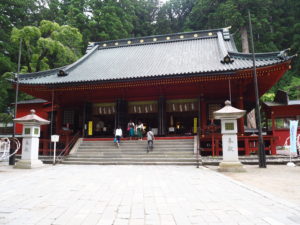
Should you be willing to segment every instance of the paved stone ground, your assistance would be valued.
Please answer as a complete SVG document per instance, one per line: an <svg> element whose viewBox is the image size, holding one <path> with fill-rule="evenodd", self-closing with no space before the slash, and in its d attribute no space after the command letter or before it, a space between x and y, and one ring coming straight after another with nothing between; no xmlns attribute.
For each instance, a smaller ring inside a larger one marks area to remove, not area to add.
<svg viewBox="0 0 300 225"><path fill-rule="evenodd" d="M57 165L39 169L29 170L12 169L4 166L0 166L0 224L18 225L22 224L35 225L75 225L79 224L90 225L189 225L210 225L215 224L229 225L233 224L248 225L257 224L262 225L271 224L276 225L283 224L287 225L300 224L300 206L292 203L283 201L273 196L246 186L223 175L206 168L197 169L191 166L81 166Z"/></svg>

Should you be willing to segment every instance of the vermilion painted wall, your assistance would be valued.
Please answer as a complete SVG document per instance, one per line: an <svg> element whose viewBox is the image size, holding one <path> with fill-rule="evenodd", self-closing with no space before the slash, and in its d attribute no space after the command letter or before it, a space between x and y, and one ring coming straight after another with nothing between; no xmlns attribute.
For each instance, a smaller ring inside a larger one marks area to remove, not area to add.
<svg viewBox="0 0 300 225"><path fill-rule="evenodd" d="M44 106L44 103L36 103L32 104L32 103L30 104L18 104L17 109L17 118L25 116L29 114L30 114L30 110L33 109L36 111L36 115L37 115L44 119L48 119L48 115ZM23 126L24 125L18 124L16 124L16 134L22 134ZM41 127L41 131L45 131L47 129L47 125L45 125Z"/></svg>

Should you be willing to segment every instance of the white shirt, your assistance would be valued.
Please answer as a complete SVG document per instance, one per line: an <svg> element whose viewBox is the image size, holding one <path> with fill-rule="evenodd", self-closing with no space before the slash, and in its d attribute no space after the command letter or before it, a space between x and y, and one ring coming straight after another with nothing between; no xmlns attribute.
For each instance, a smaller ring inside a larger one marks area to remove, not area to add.
<svg viewBox="0 0 300 225"><path fill-rule="evenodd" d="M150 140L154 140L154 135L152 131L148 131L147 134L147 140L149 141Z"/></svg>
<svg viewBox="0 0 300 225"><path fill-rule="evenodd" d="M118 128L119 129L116 129L115 135L118 136L122 136L122 129Z"/></svg>

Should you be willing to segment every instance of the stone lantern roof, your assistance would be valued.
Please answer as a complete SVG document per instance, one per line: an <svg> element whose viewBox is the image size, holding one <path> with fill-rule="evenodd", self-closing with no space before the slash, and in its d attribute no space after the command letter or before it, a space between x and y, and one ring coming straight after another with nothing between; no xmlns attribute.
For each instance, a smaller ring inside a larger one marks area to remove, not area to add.
<svg viewBox="0 0 300 225"><path fill-rule="evenodd" d="M240 118L244 116L246 112L245 110L241 110L231 106L231 102L228 100L226 101L225 102L225 106L221 109L217 111L213 112L214 118L215 119L236 119Z"/></svg>
<svg viewBox="0 0 300 225"><path fill-rule="evenodd" d="M40 117L35 114L36 111L33 108L31 111L30 109L30 114L26 115L26 116L14 119L13 119L15 123L25 124L29 124L33 123L31 124L41 125L45 125L50 123L51 122Z"/></svg>

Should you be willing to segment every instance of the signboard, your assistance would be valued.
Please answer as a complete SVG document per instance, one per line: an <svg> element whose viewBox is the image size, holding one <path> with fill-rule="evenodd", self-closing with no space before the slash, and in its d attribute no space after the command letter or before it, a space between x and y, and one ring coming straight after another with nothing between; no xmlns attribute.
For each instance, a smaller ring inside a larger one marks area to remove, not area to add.
<svg viewBox="0 0 300 225"><path fill-rule="evenodd" d="M232 131L230 130L234 130L234 123L232 122L226 122L225 125L225 130Z"/></svg>
<svg viewBox="0 0 300 225"><path fill-rule="evenodd" d="M97 104L93 104L93 115L114 115L116 112L116 104L114 103L95 103Z"/></svg>
<svg viewBox="0 0 300 225"><path fill-rule="evenodd" d="M152 113L156 113L158 112L157 101L131 101L133 102L128 102L128 113L133 114L139 114Z"/></svg>
<svg viewBox="0 0 300 225"><path fill-rule="evenodd" d="M197 117L195 117L194 120L193 133L196 134L197 132Z"/></svg>
<svg viewBox="0 0 300 225"><path fill-rule="evenodd" d="M59 140L59 135L51 135L51 142L58 142Z"/></svg>
<svg viewBox="0 0 300 225"><path fill-rule="evenodd" d="M88 134L89 136L93 135L93 121L88 121Z"/></svg>
<svg viewBox="0 0 300 225"><path fill-rule="evenodd" d="M197 111L198 107L198 103L197 99L176 99L172 100L168 100L166 103L166 111L169 112L184 112Z"/></svg>
<svg viewBox="0 0 300 225"><path fill-rule="evenodd" d="M293 152L297 152L297 147L296 138L297 134L298 120L290 120L290 151Z"/></svg>

